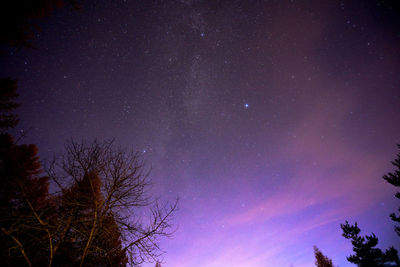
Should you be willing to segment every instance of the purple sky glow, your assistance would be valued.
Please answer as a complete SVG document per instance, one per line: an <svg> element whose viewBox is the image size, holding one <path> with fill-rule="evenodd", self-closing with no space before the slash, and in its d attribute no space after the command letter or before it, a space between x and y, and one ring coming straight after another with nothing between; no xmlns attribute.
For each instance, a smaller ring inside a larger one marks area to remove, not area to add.
<svg viewBox="0 0 400 267"><path fill-rule="evenodd" d="M400 20L397 11L377 4L385 1L213 1L191 0L169 1L96 1L86 0L79 12L61 8L41 23L42 31L36 35L35 49L9 50L0 63L2 76L9 75L19 80L20 123L15 131L30 130L24 142L37 144L42 160L48 160L55 153L61 152L66 139L115 138L118 144L142 151L145 159L152 166L153 192L164 200L172 200L179 194L179 210L174 220L178 228L173 239L162 240L161 245L165 250L163 267L199 266L216 267L314 266L313 244L317 246L339 266L351 266L345 259L351 252L351 243L341 236L340 223L357 221L364 234L375 232L383 249L400 243L388 215L399 206L394 197L395 188L383 181L382 175L394 169L390 163L397 153L396 143L400 143Z"/></svg>

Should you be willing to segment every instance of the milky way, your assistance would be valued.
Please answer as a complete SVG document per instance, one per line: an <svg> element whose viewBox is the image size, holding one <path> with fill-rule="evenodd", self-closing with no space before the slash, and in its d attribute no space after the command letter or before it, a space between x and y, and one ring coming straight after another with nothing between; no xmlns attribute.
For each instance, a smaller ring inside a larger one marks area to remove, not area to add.
<svg viewBox="0 0 400 267"><path fill-rule="evenodd" d="M1 60L1 74L18 78L21 107L19 111L20 121L15 133L29 130L24 142L38 144L42 160L49 160L54 153L60 153L66 139L98 139L115 138L117 143L139 150L152 168L153 192L165 201L180 197L180 208L174 221L178 228L173 239L161 241L161 245L166 251L163 266L312 266L314 261L313 244L317 246L337 264L347 266L346 256L351 255L351 244L341 236L340 223L357 221L366 234L373 231L378 237L382 248L398 243L389 216L398 206L394 197L394 188L383 181L382 175L393 170L390 161L396 157L396 144L400 142L400 30L397 10L385 1L145 1L88 1L84 2L80 10L60 9L40 23L41 29L34 42L36 49L8 50Z"/></svg>

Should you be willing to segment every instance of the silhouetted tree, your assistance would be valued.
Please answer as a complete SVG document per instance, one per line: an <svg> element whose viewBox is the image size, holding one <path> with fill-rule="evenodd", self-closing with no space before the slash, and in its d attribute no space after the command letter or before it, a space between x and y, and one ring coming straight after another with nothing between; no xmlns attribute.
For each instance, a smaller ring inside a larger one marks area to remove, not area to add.
<svg viewBox="0 0 400 267"><path fill-rule="evenodd" d="M340 224L343 231L343 235L346 239L350 239L353 246L353 251L356 253L347 257L348 261L357 265L361 267L372 267L389 266L393 266L393 264L398 264L395 266L400 266L400 263L397 252L392 246L384 252L380 249L375 247L378 243L378 239L372 232L372 235L367 235L364 237L359 235L360 229L356 223L350 226L347 220L344 224Z"/></svg>
<svg viewBox="0 0 400 267"><path fill-rule="evenodd" d="M0 80L0 130L3 131L9 128L15 127L18 122L17 116L12 113L19 105L12 100L18 96L16 92L17 88L17 81L10 78L4 78Z"/></svg>
<svg viewBox="0 0 400 267"><path fill-rule="evenodd" d="M67 152L59 166L54 165L49 173L51 177L59 186L61 191L51 197L48 192L48 177L40 176L40 166L35 145L15 145L10 135L2 134L0 141L0 190L1 218L0 222L1 234L1 263L16 266L124 266L128 263L136 265L146 261L156 260L161 253L158 243L158 238L171 235L170 220L176 208L176 203L170 206L160 206L146 195L146 189L149 184L148 177L137 154L123 151L114 147L112 142L85 144L71 142L66 145ZM148 224L143 223L143 209L147 207L151 207L151 217Z"/></svg>
<svg viewBox="0 0 400 267"><path fill-rule="evenodd" d="M42 259L41 254L45 253L42 248L41 244L46 238L42 226L43 221L38 220L38 214L45 214L47 211L46 205L48 200L48 178L40 175L41 168L37 154L37 148L33 145L16 145L10 134L6 133L6 130L15 126L18 121L17 116L11 112L19 105L12 101L17 95L16 91L17 87L16 81L9 78L0 79L0 197L0 261L2 265L11 265L16 266L38 264Z"/></svg>
<svg viewBox="0 0 400 267"><path fill-rule="evenodd" d="M57 212L60 214L57 225L64 229L58 233L57 239L59 242L55 245L61 249L55 254L55 265L69 264L78 265L84 262L85 266L125 266L127 262L127 256L122 252L121 235L112 213L103 215L103 219L97 220L98 205L104 200L101 191L101 183L100 178L96 173L92 172L84 175L83 179L77 181L69 188L63 191L62 195L58 197L56 202L58 206ZM93 230L93 224L97 224L97 228ZM87 245L88 241L88 237L93 240Z"/></svg>
<svg viewBox="0 0 400 267"><path fill-rule="evenodd" d="M318 267L333 267L333 265L332 260L327 257L315 246L314 247L315 261L315 265Z"/></svg>
<svg viewBox="0 0 400 267"><path fill-rule="evenodd" d="M99 257L103 263L113 257L120 265L126 261L125 254L130 265L137 265L145 261L156 261L162 252L158 245L158 238L172 235L170 221L177 207L177 202L171 205L161 206L147 195L146 191L149 185L148 174L144 170L144 166L138 154L115 147L113 141L100 143L96 141L92 143L78 143L72 141L66 144L66 153L60 161L55 161L49 170L48 174L60 188L58 196L61 200L56 202L61 203L59 207L61 216L57 226L59 233L64 233L58 239L70 244L67 247L78 252L68 258L74 262L79 261L81 266L89 264L93 261L99 267ZM147 225L143 221L143 213L145 208L150 208L150 217ZM109 240L115 246L110 246Z"/></svg>
<svg viewBox="0 0 400 267"><path fill-rule="evenodd" d="M49 170L52 180L59 186L60 191L53 195L49 195L49 178L41 175L41 168L37 154L37 148L33 145L17 145L9 134L3 132L0 136L0 259L1 265L20 266L123 266L127 264L136 265L148 260L156 260L162 251L158 245L158 238L172 234L170 221L177 207L177 202L171 205L161 206L145 194L149 181L137 154L114 149L111 142L86 144L70 143L66 145L67 153L59 165ZM16 47L30 47L35 32L39 29L33 20L48 15L56 8L68 3L77 8L78 0L5 0L0 5L0 43ZM16 95L17 82L9 78L0 79L0 130L4 131L16 125L17 117L11 113L18 105L11 101ZM150 207L151 215L148 223L143 222L143 209Z"/></svg>
<svg viewBox="0 0 400 267"><path fill-rule="evenodd" d="M390 172L382 177L384 179L389 183L395 186L396 187L400 187L400 153L397 154L397 159L395 159L392 163L397 169L392 173ZM397 217L395 213L391 213L390 216L393 221L399 224L400 222L400 214ZM395 226L395 231L400 237L400 226ZM397 192L395 195L396 198L400 199L400 192ZM400 148L400 143L398 146L399 150ZM400 212L400 206L398 210Z"/></svg>
<svg viewBox="0 0 400 267"><path fill-rule="evenodd" d="M38 266L43 265L47 265L48 243L49 232L46 226L47 222L44 217L50 218L49 213L48 177L40 175L41 169L36 146L32 145L16 145L10 135L1 133L0 138L0 225L1 231L0 236L1 258L0 262L14 266L33 265Z"/></svg>
<svg viewBox="0 0 400 267"><path fill-rule="evenodd" d="M161 263L157 261L155 267L161 267Z"/></svg>
<svg viewBox="0 0 400 267"><path fill-rule="evenodd" d="M148 176L138 154L115 148L112 142L77 143L72 141L66 145L66 153L60 162L55 162L49 170L49 174L61 191L49 195L49 177L41 175L41 167L35 145L17 145L9 133L3 131L15 125L18 119L10 112L18 105L11 101L16 95L16 82L8 79L4 90L0 90L0 128L3 132L0 136L0 262L2 266L124 266L128 263L136 265L146 261L154 261L162 252L158 245L158 238L172 234L170 221L178 204L160 206L145 193L149 183ZM150 207L151 215L147 224L143 222L144 209Z"/></svg>

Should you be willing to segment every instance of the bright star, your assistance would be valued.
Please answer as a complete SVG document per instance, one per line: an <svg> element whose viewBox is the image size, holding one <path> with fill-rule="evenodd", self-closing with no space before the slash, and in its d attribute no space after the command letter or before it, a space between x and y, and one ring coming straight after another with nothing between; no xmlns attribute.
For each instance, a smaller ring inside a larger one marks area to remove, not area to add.
<svg viewBox="0 0 400 267"><path fill-rule="evenodd" d="M244 106L246 109L249 107L249 104L245 103Z"/></svg>

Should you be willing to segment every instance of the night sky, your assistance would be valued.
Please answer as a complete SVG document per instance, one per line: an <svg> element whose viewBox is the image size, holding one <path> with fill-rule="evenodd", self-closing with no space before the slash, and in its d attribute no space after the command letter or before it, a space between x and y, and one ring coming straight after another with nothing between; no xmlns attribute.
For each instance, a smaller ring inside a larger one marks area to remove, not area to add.
<svg viewBox="0 0 400 267"><path fill-rule="evenodd" d="M317 246L339 266L350 266L345 257L352 253L351 243L341 236L340 223L357 221L364 234L376 233L382 248L400 243L388 215L399 207L394 196L395 188L384 181L381 176L394 169L390 161L395 159L400 136L400 14L388 1L215 1L190 0L170 1L102 1L86 0L78 11L67 8L58 9L49 17L40 20L41 31L36 34L34 48L8 49L0 62L1 77L10 76L19 80L19 123L13 135L28 131L23 142L38 144L40 157L45 161L63 150L63 144L68 139L85 140L114 138L118 144L140 151L152 171L153 193L165 201L173 201L176 196L180 197L179 209L174 220L177 229L173 239L164 239L160 246L165 250L163 266L252 266L312 266L314 262L313 245Z"/></svg>

